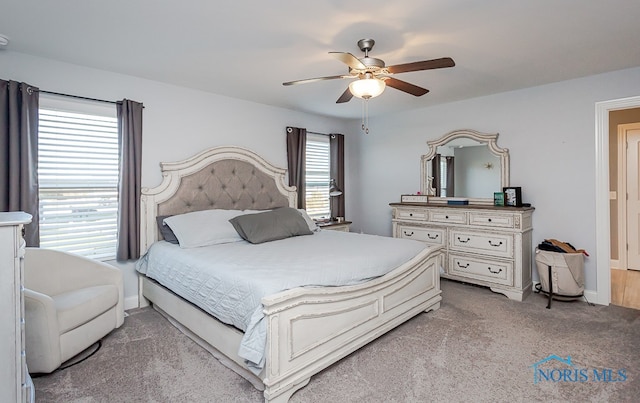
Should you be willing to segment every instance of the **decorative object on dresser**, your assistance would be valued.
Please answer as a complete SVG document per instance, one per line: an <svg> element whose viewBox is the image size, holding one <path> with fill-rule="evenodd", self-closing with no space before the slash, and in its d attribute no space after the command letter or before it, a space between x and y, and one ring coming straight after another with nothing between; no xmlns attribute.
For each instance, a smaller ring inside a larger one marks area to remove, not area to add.
<svg viewBox="0 0 640 403"><path fill-rule="evenodd" d="M421 157L421 194L429 196L429 203L436 203L447 204L447 199L454 197L468 199L470 204L493 205L493 193L509 186L509 154L508 149L498 147L497 142L498 134L489 134L467 129L451 131L438 139L426 142L429 148L428 153ZM487 159L491 159L491 165L499 169L485 169ZM446 155L449 162L443 162Z"/></svg>
<svg viewBox="0 0 640 403"><path fill-rule="evenodd" d="M23 275L25 244L23 237L23 227L32 221L32 216L23 212L0 212L0 258L2 270L0 272L0 343L0 402L33 402L35 398L35 392L27 368L25 348L24 318Z"/></svg>
<svg viewBox="0 0 640 403"><path fill-rule="evenodd" d="M419 240L428 244L445 246L445 254L441 276L445 278L486 286L493 291L504 294L511 299L521 301L531 292L532 284L532 219L533 207L521 208L482 206L462 206L428 205L405 203L391 203L393 233L394 237Z"/></svg>
<svg viewBox="0 0 640 403"><path fill-rule="evenodd" d="M429 195L419 194L403 194L405 195L401 195L401 202L422 203L428 203L429 199Z"/></svg>
<svg viewBox="0 0 640 403"><path fill-rule="evenodd" d="M504 187L503 190L505 196L504 201L504 206L520 207L522 206L522 202L521 187Z"/></svg>

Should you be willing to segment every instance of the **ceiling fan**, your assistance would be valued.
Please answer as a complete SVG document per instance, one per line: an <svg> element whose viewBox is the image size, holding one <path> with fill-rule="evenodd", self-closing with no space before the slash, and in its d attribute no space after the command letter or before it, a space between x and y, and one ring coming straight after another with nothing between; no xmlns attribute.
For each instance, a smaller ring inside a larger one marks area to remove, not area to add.
<svg viewBox="0 0 640 403"><path fill-rule="evenodd" d="M328 52L349 67L348 74L313 78L293 81L282 83L286 86L336 79L355 79L338 99L335 103L344 103L349 101L355 96L366 100L380 95L387 86L394 88L417 97L426 94L429 90L392 77L394 74L451 67L455 66L455 62L450 57L386 66L384 61L380 59L369 57L369 53L376 42L372 39L362 39L357 42L359 49L365 53L364 57L359 59L350 53L346 52Z"/></svg>

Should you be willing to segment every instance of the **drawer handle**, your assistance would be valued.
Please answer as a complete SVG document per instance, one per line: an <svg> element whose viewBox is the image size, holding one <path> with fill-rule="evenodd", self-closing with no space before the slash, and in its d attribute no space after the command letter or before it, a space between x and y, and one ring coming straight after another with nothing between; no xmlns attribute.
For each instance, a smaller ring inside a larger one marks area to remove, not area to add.
<svg viewBox="0 0 640 403"><path fill-rule="evenodd" d="M449 216L447 215L444 217L447 219L449 219Z"/></svg>
<svg viewBox="0 0 640 403"><path fill-rule="evenodd" d="M459 237L457 237L458 241L462 243L467 243L470 241L470 237L469 239L468 236L466 240L463 240Z"/></svg>
<svg viewBox="0 0 640 403"><path fill-rule="evenodd" d="M409 216L412 217L413 215L413 213L409 213Z"/></svg>
<svg viewBox="0 0 640 403"><path fill-rule="evenodd" d="M457 266L460 268L467 268L469 267L469 263L468 263L465 265L461 265L460 262L456 262Z"/></svg>
<svg viewBox="0 0 640 403"><path fill-rule="evenodd" d="M492 219L490 218L488 218L488 222L492 222Z"/></svg>
<svg viewBox="0 0 640 403"><path fill-rule="evenodd" d="M431 234L427 233L428 238L433 240L437 239L439 235L437 234L433 236Z"/></svg>
<svg viewBox="0 0 640 403"><path fill-rule="evenodd" d="M408 237L410 237L414 235L414 233L412 230L409 234L407 231L403 231L403 234Z"/></svg>
<svg viewBox="0 0 640 403"><path fill-rule="evenodd" d="M499 243L495 244L490 240L488 241L490 245L494 247L498 247L502 245L503 243L501 240Z"/></svg>
<svg viewBox="0 0 640 403"><path fill-rule="evenodd" d="M490 268L492 267L488 267L488 271L493 274L497 274L501 273L502 269L503 268L500 268L496 271L494 271Z"/></svg>

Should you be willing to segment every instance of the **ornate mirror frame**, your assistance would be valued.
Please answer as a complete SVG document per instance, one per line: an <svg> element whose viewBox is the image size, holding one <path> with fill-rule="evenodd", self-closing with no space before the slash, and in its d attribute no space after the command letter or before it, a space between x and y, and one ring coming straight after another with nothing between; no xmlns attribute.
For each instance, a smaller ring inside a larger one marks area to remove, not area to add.
<svg viewBox="0 0 640 403"><path fill-rule="evenodd" d="M450 132L446 134L439 139L427 142L429 149L428 153L421 156L421 192L425 195L429 195L429 202L441 202L445 203L449 197L435 197L435 189L432 185L433 178L431 170L431 159L436 155L438 147L446 144L454 139L463 138L468 138L487 145L490 152L495 155L500 159L500 167L501 187L510 187L509 154L508 148L501 148L497 144L498 133L492 134L480 132L468 129L463 129ZM469 198L469 204L493 204L493 198Z"/></svg>

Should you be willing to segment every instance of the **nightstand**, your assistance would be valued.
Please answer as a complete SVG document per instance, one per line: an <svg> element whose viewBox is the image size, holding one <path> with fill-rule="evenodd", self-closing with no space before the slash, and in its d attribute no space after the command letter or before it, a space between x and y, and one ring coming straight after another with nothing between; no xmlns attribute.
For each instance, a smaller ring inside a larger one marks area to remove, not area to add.
<svg viewBox="0 0 640 403"><path fill-rule="evenodd" d="M321 229L348 232L350 231L350 225L353 223L350 221L345 221L341 222L335 221L329 221L325 222L318 222L317 224Z"/></svg>

